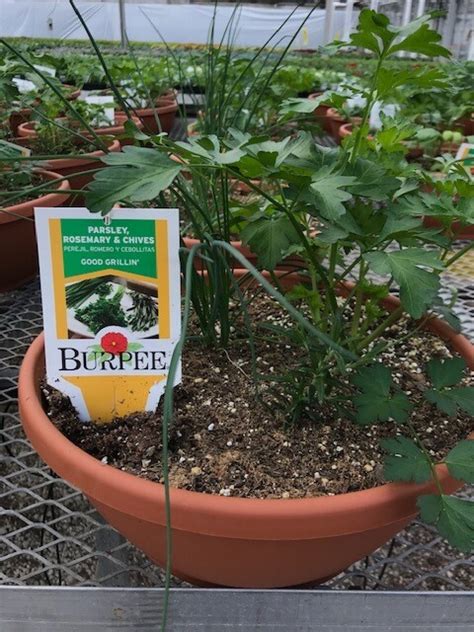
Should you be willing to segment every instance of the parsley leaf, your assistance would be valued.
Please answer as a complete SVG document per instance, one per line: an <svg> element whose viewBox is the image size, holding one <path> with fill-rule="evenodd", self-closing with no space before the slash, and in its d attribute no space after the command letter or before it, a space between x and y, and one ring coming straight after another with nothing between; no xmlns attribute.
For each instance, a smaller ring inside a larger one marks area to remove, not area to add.
<svg viewBox="0 0 474 632"><path fill-rule="evenodd" d="M434 404L442 411L451 416L455 414L459 408L474 416L474 387L452 387L456 384L459 383L463 376L466 366L465 361L461 358L450 358L445 360L433 359L427 364L427 373L434 387L426 391L424 395L429 402Z"/></svg>
<svg viewBox="0 0 474 632"><path fill-rule="evenodd" d="M382 365L376 365L362 368L352 379L353 383L363 391L353 399L357 409L356 418L357 423L368 424L393 419L398 422L404 422L407 418L412 409L412 405L406 395L401 392L392 393L393 382L390 369Z"/></svg>
<svg viewBox="0 0 474 632"><path fill-rule="evenodd" d="M384 464L384 474L387 480L422 483L428 481L431 477L431 472L430 461L426 455L413 440L400 435L399 437L385 439L381 441L381 445L389 454L385 457Z"/></svg>
<svg viewBox="0 0 474 632"><path fill-rule="evenodd" d="M86 195L86 205L93 212L100 212L104 215L109 212L115 203L128 199L134 202L149 200L157 197L159 193L168 188L182 168L179 164L153 149L131 146L125 146L121 152L112 152L103 157L102 161L110 167L102 169L96 173Z"/></svg>
<svg viewBox="0 0 474 632"><path fill-rule="evenodd" d="M282 259L283 253L287 250L290 245L299 243L299 235L289 219L285 216L273 217L261 216L246 225L241 232L242 241L247 245L257 254L259 263L265 270L273 270L278 262Z"/></svg>
<svg viewBox="0 0 474 632"><path fill-rule="evenodd" d="M464 440L459 443L450 451L445 459L445 462L451 475L458 479L468 483L474 483L474 440Z"/></svg>
<svg viewBox="0 0 474 632"><path fill-rule="evenodd" d="M346 209L342 203L351 199L352 194L342 188L342 187L351 185L356 181L356 177L330 174L327 168L322 168L313 180L310 188L317 202L321 215L330 221L334 221L345 213Z"/></svg>
<svg viewBox="0 0 474 632"><path fill-rule="evenodd" d="M435 525L442 536L453 546L464 552L470 552L474 547L474 502L446 495L439 495L434 494L420 496L417 502L420 512L421 517L425 522Z"/></svg>
<svg viewBox="0 0 474 632"><path fill-rule="evenodd" d="M432 383L434 388L438 390L447 387L453 386L461 381L466 367L466 364L463 358L457 357L443 360L435 358L429 361L426 368L429 377Z"/></svg>
<svg viewBox="0 0 474 632"><path fill-rule="evenodd" d="M431 252L416 247L412 247L392 252L374 252L363 255L374 271L380 274L392 274L395 280L400 286L400 299L403 306L413 318L421 318L427 309L437 297L440 286L439 275L433 271L443 270L443 263ZM425 267L432 268L432 272L426 271Z"/></svg>

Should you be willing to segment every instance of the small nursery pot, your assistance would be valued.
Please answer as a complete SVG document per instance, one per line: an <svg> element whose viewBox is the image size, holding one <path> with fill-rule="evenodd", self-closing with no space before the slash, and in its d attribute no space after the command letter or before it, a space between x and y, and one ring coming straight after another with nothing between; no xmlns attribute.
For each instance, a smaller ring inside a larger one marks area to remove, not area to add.
<svg viewBox="0 0 474 632"><path fill-rule="evenodd" d="M362 118L357 116L351 117L349 122L335 110L330 108L327 114L329 121L330 133L339 144L342 138L351 134L353 126L361 125L362 121ZM345 128L341 133L341 128Z"/></svg>
<svg viewBox="0 0 474 632"><path fill-rule="evenodd" d="M339 127L338 134L340 140L349 136L352 135L353 131L353 125L350 123L345 123Z"/></svg>
<svg viewBox="0 0 474 632"><path fill-rule="evenodd" d="M249 499L226 497L171 488L170 492L173 547L172 570L175 575L193 582L236 587L272 588L324 581L375 550L407 525L417 514L416 498L420 494L434 491L430 484L389 483L372 489L332 496L297 499ZM89 455L67 439L48 418L41 404L40 381L44 373L44 341L42 335L33 342L25 356L19 376L19 404L23 426L35 449L55 472L84 493L106 520L162 567L165 562L165 498L163 485L143 479L107 465ZM470 367L474 367L474 346L465 338L434 317L426 326L449 343L453 350L465 358ZM443 489L450 494L462 485L450 477L446 467L439 464L437 468ZM384 302L393 310L399 304L397 298L391 297Z"/></svg>
<svg viewBox="0 0 474 632"><path fill-rule="evenodd" d="M326 114L328 121L328 129L329 133L334 139L339 140L339 130L341 126L348 122L346 118L341 115L333 108L329 108Z"/></svg>
<svg viewBox="0 0 474 632"><path fill-rule="evenodd" d="M330 107L329 105L322 103L316 107L313 113L315 118L321 127L328 133L330 133L330 124L328 114L327 114ZM322 95L322 92L317 92L309 95L308 98L311 99L316 99Z"/></svg>
<svg viewBox="0 0 474 632"><path fill-rule="evenodd" d="M4 212L0 212L0 292L10 291L24 284L35 277L38 270L37 251L33 216L35 207L57 207L65 203L69 196L68 189L70 188L67 180L63 180L57 187L57 192L45 194L35 199L5 207ZM49 171L37 170L45 179L53 181L61 177L59 174Z"/></svg>
<svg viewBox="0 0 474 632"><path fill-rule="evenodd" d="M178 108L178 104L175 98L162 96L157 100L155 108L150 108L136 109L135 113L143 125L144 131L151 134L157 134L161 132L170 133L174 125ZM158 125L156 118L158 118L161 128Z"/></svg>

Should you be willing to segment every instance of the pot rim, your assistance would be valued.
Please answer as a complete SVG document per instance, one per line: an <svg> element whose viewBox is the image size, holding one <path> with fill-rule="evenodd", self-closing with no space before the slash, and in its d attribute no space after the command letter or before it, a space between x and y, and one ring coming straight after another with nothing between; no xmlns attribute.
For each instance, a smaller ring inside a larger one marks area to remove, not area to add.
<svg viewBox="0 0 474 632"><path fill-rule="evenodd" d="M153 115L154 111L158 115L162 114L162 115L170 113L177 112L179 107L176 100L172 101L170 96L170 100L167 104L159 105L157 104L155 108L142 108L134 109L135 116L141 117Z"/></svg>
<svg viewBox="0 0 474 632"><path fill-rule="evenodd" d="M44 162L52 169L57 168L71 168L77 166L83 166L87 162L93 162L87 159L91 157L99 157L103 156L107 153L101 149L81 155L81 157L73 158L63 158L48 160ZM118 152L120 149L120 141L114 138L109 141L107 146L108 152Z"/></svg>
<svg viewBox="0 0 474 632"><path fill-rule="evenodd" d="M21 220L18 216L29 217L33 214L35 207L42 207L57 206L68 198L68 191L70 188L68 180L66 179L61 181L55 193L47 193L46 195L11 206L5 207L4 212L0 213L0 225ZM36 168L34 172L46 176L47 179L54 181L63 177L62 175L46 169ZM6 213L15 213L15 215L10 215Z"/></svg>
<svg viewBox="0 0 474 632"><path fill-rule="evenodd" d="M109 135L120 134L124 132L124 123L128 120L126 115L124 113L115 111L114 124L110 126L93 128L97 135ZM36 121L32 120L21 123L18 127L18 136L25 138L33 138L37 136L36 128ZM131 119L140 130L144 126L137 116L132 116ZM64 121L66 117L59 117Z"/></svg>
<svg viewBox="0 0 474 632"><path fill-rule="evenodd" d="M297 540L358 533L399 522L417 515L415 500L417 495L436 491L432 482L423 484L405 483L387 483L370 489L331 496L291 499L261 499L226 497L174 488L170 488L172 529L223 537L242 539L270 539L281 540ZM56 472L97 502L149 522L165 524L164 486L117 469L91 456L67 439L53 424L44 411L40 401L39 385L44 359L44 339L42 334L35 339L25 355L20 371L18 386L20 410L23 425L30 440L41 456L48 451L47 462ZM448 324L433 316L425 327L448 342L452 349L464 357L470 367L474 369L474 346L464 336L455 333ZM436 466L442 487L449 494L462 485L450 476L446 466L441 464ZM382 302L394 310L400 301L392 295ZM474 439L474 432L468 437Z"/></svg>

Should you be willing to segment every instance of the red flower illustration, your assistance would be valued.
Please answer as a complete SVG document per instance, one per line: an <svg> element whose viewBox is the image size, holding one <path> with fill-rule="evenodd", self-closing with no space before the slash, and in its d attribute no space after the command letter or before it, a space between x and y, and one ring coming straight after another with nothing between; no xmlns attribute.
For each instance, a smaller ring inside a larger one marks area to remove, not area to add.
<svg viewBox="0 0 474 632"><path fill-rule="evenodd" d="M110 332L101 337L100 344L104 351L113 354L118 354L122 353L126 351L128 346L128 341L126 337L122 334L118 332Z"/></svg>

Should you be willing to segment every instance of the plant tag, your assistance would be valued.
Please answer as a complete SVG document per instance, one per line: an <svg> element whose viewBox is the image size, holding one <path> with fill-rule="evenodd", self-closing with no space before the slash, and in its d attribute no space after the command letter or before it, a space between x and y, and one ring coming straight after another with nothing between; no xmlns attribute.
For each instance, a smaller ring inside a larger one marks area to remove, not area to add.
<svg viewBox="0 0 474 632"><path fill-rule="evenodd" d="M37 87L34 82L24 79L17 77L13 77L12 81L15 85L20 93L21 94L25 94L29 92L33 91L37 89Z"/></svg>
<svg viewBox="0 0 474 632"><path fill-rule="evenodd" d="M56 69L52 67L48 66L34 64L34 67L39 71L51 77L56 77Z"/></svg>
<svg viewBox="0 0 474 632"><path fill-rule="evenodd" d="M474 144L468 143L462 143L459 148L456 155L456 160L461 161L466 170L472 174L470 175L474 175Z"/></svg>
<svg viewBox="0 0 474 632"><path fill-rule="evenodd" d="M384 104L380 101L376 101L372 107L370 113L369 121L369 125L370 129L376 130L380 130L383 124L381 116L382 114L388 117L394 117L398 109L396 104Z"/></svg>
<svg viewBox="0 0 474 632"><path fill-rule="evenodd" d="M108 222L85 208L36 208L35 217L39 256L44 322L47 382L70 397L82 420L93 420L104 423L116 417L139 411L155 409L164 391L172 354L180 336L180 295L179 218L178 209L113 209ZM173 385L181 382L181 366L180 362Z"/></svg>
<svg viewBox="0 0 474 632"><path fill-rule="evenodd" d="M92 122L99 127L106 127L114 124L115 120L115 103L112 95L98 95L88 94L83 97L84 102L94 105L103 106L103 111L98 114L95 121Z"/></svg>
<svg viewBox="0 0 474 632"><path fill-rule="evenodd" d="M4 158L3 159L19 157L29 157L31 154L31 150L27 147L26 147L3 140L0 140L0 159Z"/></svg>

